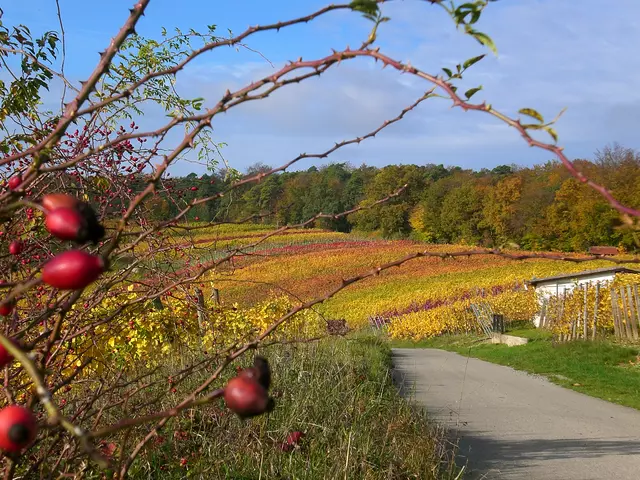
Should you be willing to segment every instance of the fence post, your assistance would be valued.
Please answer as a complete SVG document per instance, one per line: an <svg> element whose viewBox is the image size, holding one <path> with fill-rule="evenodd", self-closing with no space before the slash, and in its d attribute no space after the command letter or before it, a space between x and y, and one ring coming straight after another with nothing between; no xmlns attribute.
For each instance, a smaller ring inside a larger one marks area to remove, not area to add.
<svg viewBox="0 0 640 480"><path fill-rule="evenodd" d="M622 312L625 324L625 329L627 338L631 339L633 335L632 328L629 321L629 316L628 311L624 285L620 289L620 297L622 301Z"/></svg>
<svg viewBox="0 0 640 480"><path fill-rule="evenodd" d="M560 325L562 325L563 320L564 316L564 312L566 299L566 288L564 288L563 293L562 302L560 306L560 312L558 318ZM564 335L564 333L561 337L561 339L566 339Z"/></svg>
<svg viewBox="0 0 640 480"><path fill-rule="evenodd" d="M626 289L627 291L627 301L629 308L629 312L630 316L629 319L633 329L634 339L637 340L638 338L638 323L636 319L636 308L634 308L634 301L632 293L631 285L627 285Z"/></svg>
<svg viewBox="0 0 640 480"><path fill-rule="evenodd" d="M203 326L205 314L205 305L203 291L199 288L195 289L197 304L197 314L198 328L200 333L204 332L203 331Z"/></svg>
<svg viewBox="0 0 640 480"><path fill-rule="evenodd" d="M640 325L640 297L638 291L638 284L634 284L633 289L634 296L636 308L636 318L639 325Z"/></svg>
<svg viewBox="0 0 640 480"><path fill-rule="evenodd" d="M586 340L588 339L588 288L589 284L585 284L584 291L584 303L583 326L583 339Z"/></svg>
<svg viewBox="0 0 640 480"><path fill-rule="evenodd" d="M617 338L621 338L622 335L620 323L620 317L618 309L617 293L615 288L612 287L610 290L611 301L612 307L612 311L614 327L614 333Z"/></svg>
<svg viewBox="0 0 640 480"><path fill-rule="evenodd" d="M493 314L492 319L492 324L493 332L503 334L504 332L504 318L502 314Z"/></svg>
<svg viewBox="0 0 640 480"><path fill-rule="evenodd" d="M544 328L545 326L545 320L547 308L547 299L543 298L540 315L539 328Z"/></svg>
<svg viewBox="0 0 640 480"><path fill-rule="evenodd" d="M218 305L219 307L220 303L220 298L219 291L217 288L213 288L212 291L212 296L217 306Z"/></svg>
<svg viewBox="0 0 640 480"><path fill-rule="evenodd" d="M592 339L596 339L597 324L598 310L599 304L600 284L599 280L596 284L595 301L594 309L593 328L592 335Z"/></svg>

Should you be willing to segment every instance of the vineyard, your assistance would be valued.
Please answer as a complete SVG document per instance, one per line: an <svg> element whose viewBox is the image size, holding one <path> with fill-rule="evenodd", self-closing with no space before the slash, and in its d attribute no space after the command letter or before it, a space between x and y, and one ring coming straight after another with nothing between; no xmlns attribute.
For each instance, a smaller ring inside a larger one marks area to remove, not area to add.
<svg viewBox="0 0 640 480"><path fill-rule="evenodd" d="M539 309L533 290L525 285L529 279L610 266L606 259L580 263L543 259L517 261L491 255L476 255L461 258L419 258L345 289L313 310L326 319L346 319L351 329L358 329L375 323L388 325L388 332L392 338L422 339L448 332L476 331L477 326L470 308L472 304L481 302L489 304L495 312L503 314L508 321L530 321ZM210 275L202 285L210 296L213 288L218 290L224 305L248 306L275 297L288 298L292 303L306 301L339 285L342 279L373 268L382 263L419 251L427 251L437 253L463 251L466 247L451 245L428 245L406 240L390 241L312 229L274 235L263 240L268 227L257 228L247 235L247 230L239 230L236 234L228 227L213 236L202 233L198 236L205 256L207 246L223 238L231 248L243 248L244 254L236 257L233 266L221 269ZM571 303L567 302L563 315L566 320L558 320L554 327L558 332L565 327L571 316ZM611 309L610 304L601 308L603 319ZM608 298L603 294L601 302L606 303ZM610 326L604 321L601 328Z"/></svg>
<svg viewBox="0 0 640 480"><path fill-rule="evenodd" d="M95 326L75 333L67 352L56 361L59 382L70 376L90 379L116 368L124 372L156 368L164 356L174 357L185 366L196 351L219 352L267 332L273 323L295 307L339 286L343 279L374 268L378 265L418 251L437 253L463 251L466 247L451 245L430 245L407 240L384 240L317 229L281 231L267 225L220 226L190 231L191 225L186 224L172 230L163 240L162 248L152 242L136 247L154 249L153 257L147 256L149 264L169 266L171 274L189 275L216 259L234 251L235 258L193 281L190 286L169 290L153 301L140 295L140 287L156 281L141 264L120 290L115 289L93 304L73 305L65 320L71 324L79 320ZM530 279L608 266L605 260L576 263L544 259L518 261L492 255L473 255L455 258L426 257L416 259L346 288L327 301L295 314L270 334L273 342L319 338L326 334L329 320L344 320L351 331L372 326L384 327L391 339L421 340L446 333L476 333L480 330L470 306L485 303L509 322L530 322L540 309L532 288L525 284ZM564 296L561 312L548 327L558 336L566 336L585 307L582 291ZM596 305L593 288L589 293L588 316L599 308L599 330L609 334L614 328L611 295L603 288ZM66 389L67 398L82 394L82 387ZM625 285L633 281L633 276L622 276L618 283ZM25 299L16 304L16 311L29 308ZM550 312L559 310L556 298L547 307ZM24 400L28 392L19 392L16 399ZM123 304L133 305L125 311L120 311ZM26 382L26 375L23 371L20 378Z"/></svg>

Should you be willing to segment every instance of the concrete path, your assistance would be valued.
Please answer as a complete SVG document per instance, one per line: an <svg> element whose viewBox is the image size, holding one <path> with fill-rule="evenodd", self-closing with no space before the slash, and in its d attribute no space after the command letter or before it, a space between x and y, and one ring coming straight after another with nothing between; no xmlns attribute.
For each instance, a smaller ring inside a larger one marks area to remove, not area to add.
<svg viewBox="0 0 640 480"><path fill-rule="evenodd" d="M470 473L466 478L480 479L591 480L640 480L640 411L616 405L556 386L544 379L505 367L435 349L394 349L394 378L402 393L427 408L430 418L450 428L459 439L459 461L467 463Z"/></svg>

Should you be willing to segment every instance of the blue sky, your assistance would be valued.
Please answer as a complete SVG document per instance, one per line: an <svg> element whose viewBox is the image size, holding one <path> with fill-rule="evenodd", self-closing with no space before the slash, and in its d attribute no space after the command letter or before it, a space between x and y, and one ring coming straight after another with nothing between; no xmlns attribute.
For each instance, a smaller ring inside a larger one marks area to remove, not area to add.
<svg viewBox="0 0 640 480"><path fill-rule="evenodd" d="M595 151L614 141L640 150L640 54L640 0L501 0L490 5L478 27L494 38L500 55L487 57L467 74L461 88L482 84L484 88L473 100L484 100L512 116L522 107L534 107L550 119L564 106L569 108L556 127L569 158L592 158ZM320 152L341 140L365 134L418 98L429 85L362 59L341 64L321 78L283 89L267 100L245 104L214 120L214 138L229 145L223 150L231 165L240 169L259 161L276 166L303 152ZM392 163L441 163L475 169L511 163L530 165L552 159L548 153L529 148L516 133L485 114L452 109L445 100L432 99L372 140L340 151L330 160L381 165ZM458 32L442 10L420 0L404 0L385 4L382 11L393 20L380 28L378 44L385 53L432 73L483 52L482 46ZM200 29L215 23L221 34L230 28L235 34L250 25L283 20L308 13L328 3L314 0L296 1L188 1L153 0L137 31L146 36L158 38L161 26ZM335 12L305 27L255 35L247 43L278 67L288 60L317 58L348 45L357 46L366 36L371 24L352 12ZM96 63L98 55L126 17L132 0L97 2L60 0L67 37L67 75L74 80L84 80ZM227 88L238 88L275 70L258 54L245 50L223 49L206 56L178 77L180 90L214 103ZM54 0L3 1L5 24L27 23L34 33L57 28ZM175 166L173 173L204 172L203 168L188 162ZM150 114L143 119L143 126L157 128L164 117Z"/></svg>

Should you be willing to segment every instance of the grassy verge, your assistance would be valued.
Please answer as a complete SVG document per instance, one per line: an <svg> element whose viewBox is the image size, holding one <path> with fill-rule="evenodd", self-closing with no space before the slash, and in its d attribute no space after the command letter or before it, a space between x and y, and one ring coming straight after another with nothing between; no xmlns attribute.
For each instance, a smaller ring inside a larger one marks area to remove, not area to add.
<svg viewBox="0 0 640 480"><path fill-rule="evenodd" d="M640 349L636 346L626 346L607 341L554 343L548 333L535 329L522 329L508 332L508 334L530 338L529 344L515 347L488 344L480 337L465 335L442 336L420 342L392 341L390 346L410 348L438 348L448 350L547 377L552 382L598 398L634 408L640 409Z"/></svg>
<svg viewBox="0 0 640 480"><path fill-rule="evenodd" d="M259 352L269 358L274 372L272 391L278 405L270 415L243 422L223 407L222 403L192 412L175 420L162 432L163 440L141 455L131 472L131 478L152 478L175 479L181 478L280 479L360 479L455 478L455 468L451 460L451 452L441 432L399 397L391 381L391 358L388 343L376 337L360 336L344 339L331 339L320 343L272 348ZM289 452L282 451L280 445L293 430L305 433L300 446Z"/></svg>

